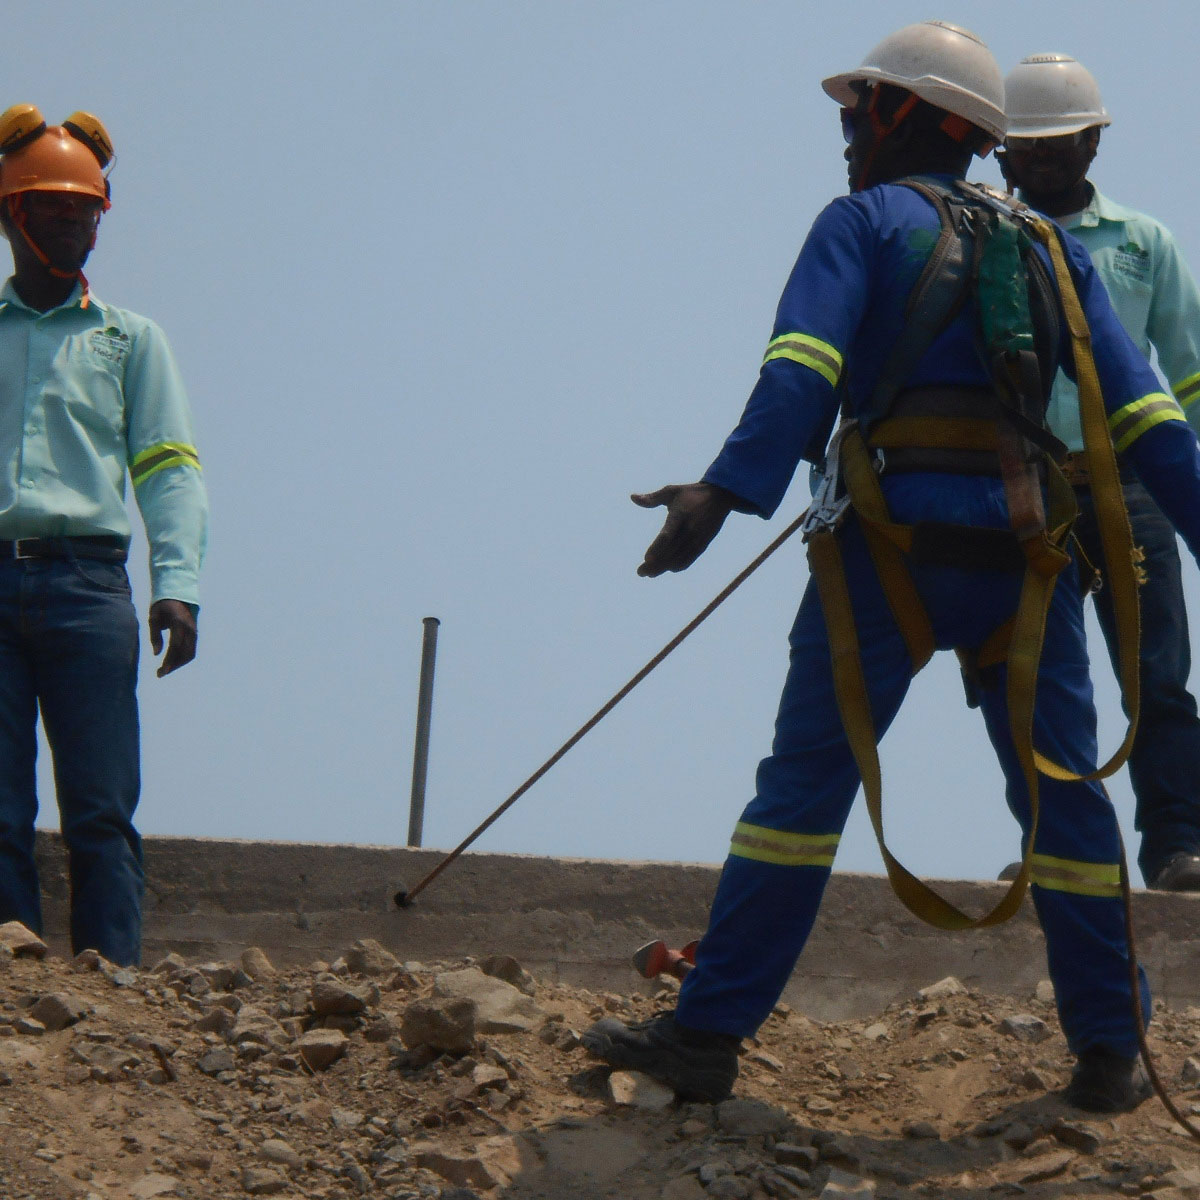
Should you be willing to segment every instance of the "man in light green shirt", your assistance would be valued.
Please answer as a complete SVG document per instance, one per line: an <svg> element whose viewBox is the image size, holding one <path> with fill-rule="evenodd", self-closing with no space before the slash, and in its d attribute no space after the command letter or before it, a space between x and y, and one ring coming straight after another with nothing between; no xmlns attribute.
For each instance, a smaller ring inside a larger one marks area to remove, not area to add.
<svg viewBox="0 0 1200 1200"><path fill-rule="evenodd" d="M1005 81L1008 134L1000 159L1006 177L1028 204L1056 220L1086 246L1124 327L1147 358L1156 350L1159 366L1193 428L1200 432L1200 293L1170 231L1155 219L1107 199L1086 177L1109 119L1094 78L1070 55L1046 53L1023 59ZM1196 702L1187 689L1191 657L1175 532L1131 470L1122 468L1123 490L1136 545L1142 550L1140 704L1139 727L1128 765L1137 803L1135 822L1143 837L1138 861L1148 887L1200 893L1200 726ZM1076 534L1087 560L1100 568L1103 558L1084 459L1077 390L1061 371L1054 382L1047 416L1049 425L1071 452L1066 467L1081 509ZM1096 594L1097 615L1115 666L1116 630L1109 590L1102 587ZM1113 435L1118 454L1142 432L1136 424Z"/></svg>
<svg viewBox="0 0 1200 1200"><path fill-rule="evenodd" d="M143 880L141 842L133 823L140 787L137 681L140 637L125 565L131 529L125 507L127 478L132 484L149 541L152 593L149 620L151 648L164 657L157 674L164 676L191 661L196 651L197 578L204 550L207 504L186 396L166 338L153 322L94 297L83 272L110 199L105 167L113 155L102 125L84 112L48 129L35 108L20 104L0 115L0 226L11 247L15 272L0 291L0 922L16 920L40 932L41 914L33 845L38 804L35 767L39 713L54 760L56 789L71 886L72 950L93 949L122 966L139 961Z"/></svg>

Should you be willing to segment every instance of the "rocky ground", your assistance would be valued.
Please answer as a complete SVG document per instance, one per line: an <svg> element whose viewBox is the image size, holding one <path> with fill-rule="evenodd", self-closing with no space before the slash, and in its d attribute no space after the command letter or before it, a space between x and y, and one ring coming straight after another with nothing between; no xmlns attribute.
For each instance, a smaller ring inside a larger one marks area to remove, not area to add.
<svg viewBox="0 0 1200 1200"><path fill-rule="evenodd" d="M118 969L89 953L74 961L56 960L18 926L0 926L0 1196L5 1200L148 1200L157 1196L215 1200L273 1194L288 1200L492 1200L758 1200L769 1197L861 1198L1027 1196L1200 1198L1200 1144L1183 1134L1156 1100L1113 1120L1074 1112L1052 1094L1067 1081L1069 1062L1046 985L1022 1003L975 994L946 979L870 1020L821 1025L781 1006L745 1052L735 1098L719 1106L681 1105L651 1082L598 1067L579 1047L577 1033L600 1015L647 1016L672 996L600 994L534 981L508 957L443 963L400 963L372 942L355 942L338 961L279 971L256 949L229 963L188 963L174 955L144 970ZM1200 1009L1157 1013L1150 1044L1183 1112L1200 1115Z"/></svg>

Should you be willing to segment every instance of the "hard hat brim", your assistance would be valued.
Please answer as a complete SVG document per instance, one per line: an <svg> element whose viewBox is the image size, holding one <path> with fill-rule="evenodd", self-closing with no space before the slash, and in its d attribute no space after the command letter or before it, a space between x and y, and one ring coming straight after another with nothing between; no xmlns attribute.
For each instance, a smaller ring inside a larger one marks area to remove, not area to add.
<svg viewBox="0 0 1200 1200"><path fill-rule="evenodd" d="M859 97L855 84L891 84L911 92L932 105L962 116L990 136L998 140L1004 139L1006 128L1003 115L994 104L978 94L969 92L960 85L934 75L927 75L916 78L905 78L871 67L861 67L851 71L828 77L822 81L822 89L833 99L843 106L853 107ZM965 94L973 100L969 114L963 111L962 99Z"/></svg>
<svg viewBox="0 0 1200 1200"><path fill-rule="evenodd" d="M1066 136L1093 127L1106 127L1112 124L1111 118L1097 119L1096 114L1086 114L1077 118L1065 117L1052 119L1011 117L1006 138L1030 139Z"/></svg>
<svg viewBox="0 0 1200 1200"><path fill-rule="evenodd" d="M869 82L869 78L867 72L859 71L844 73L826 78L821 83L822 88L828 96L844 107L853 107L857 100L857 93L852 84L857 83Z"/></svg>

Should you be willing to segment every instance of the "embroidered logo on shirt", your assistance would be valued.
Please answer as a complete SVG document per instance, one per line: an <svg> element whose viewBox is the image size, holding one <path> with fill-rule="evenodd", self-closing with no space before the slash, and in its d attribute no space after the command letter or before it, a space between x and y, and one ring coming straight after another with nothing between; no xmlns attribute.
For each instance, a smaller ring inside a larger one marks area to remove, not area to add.
<svg viewBox="0 0 1200 1200"><path fill-rule="evenodd" d="M110 326L105 329L94 331L88 336L88 344L93 353L110 362L118 365L122 363L128 355L130 347L130 339L128 335L115 326Z"/></svg>
<svg viewBox="0 0 1200 1200"><path fill-rule="evenodd" d="M1143 282L1147 282L1150 254L1131 239L1115 249L1113 266L1115 271Z"/></svg>

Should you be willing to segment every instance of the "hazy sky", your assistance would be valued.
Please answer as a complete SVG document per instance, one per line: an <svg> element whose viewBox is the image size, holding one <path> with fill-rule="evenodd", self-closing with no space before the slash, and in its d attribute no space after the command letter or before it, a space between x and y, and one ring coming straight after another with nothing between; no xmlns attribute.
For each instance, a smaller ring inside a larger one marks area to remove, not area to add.
<svg viewBox="0 0 1200 1200"><path fill-rule="evenodd" d="M808 502L801 477L772 524L734 515L708 554L686 574L644 581L634 571L660 520L629 503L628 492L697 478L718 450L753 385L780 291L813 217L846 183L836 108L819 89L821 76L852 67L892 28L935 15L967 25L987 40L1006 70L1031 51L1070 51L1096 73L1113 117L1092 176L1110 195L1162 218L1200 266L1192 140L1200 14L1193 4L1000 3L612 2L198 3L60 0L7 13L1 105L31 100L54 122L82 107L102 117L117 144L114 199L88 272L97 295L157 319L173 342L191 392L213 512L196 664L161 682L145 649L143 833L402 844L406 831L422 616L442 618L425 844L450 847L506 796ZM594 857L720 861L770 738L791 621L808 573L800 543L790 544L486 836L479 848ZM987 878L1016 854L1018 839L978 714L964 709L953 655L940 655L917 681L881 752L892 846L914 871ZM881 869L860 801L838 855L840 869ZM1106 659L1097 671L1106 751L1123 730ZM56 824L49 767L43 769L43 824ZM1132 802L1124 772L1112 789L1128 828ZM131 570L144 615L144 549ZM1195 565L1184 571L1198 613Z"/></svg>

